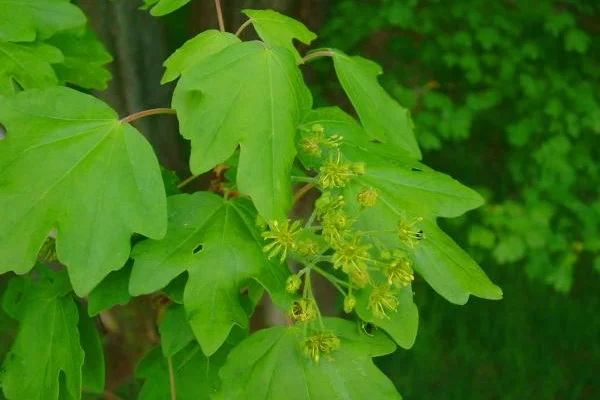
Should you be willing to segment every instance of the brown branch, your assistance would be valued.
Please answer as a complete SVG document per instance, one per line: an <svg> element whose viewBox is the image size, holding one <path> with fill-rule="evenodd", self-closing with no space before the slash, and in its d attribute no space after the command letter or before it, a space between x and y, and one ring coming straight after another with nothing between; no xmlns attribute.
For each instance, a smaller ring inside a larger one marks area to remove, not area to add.
<svg viewBox="0 0 600 400"><path fill-rule="evenodd" d="M171 393L171 400L177 400L177 396L176 392L175 381L173 365L172 359L170 356L168 359L169 373L169 377Z"/></svg>
<svg viewBox="0 0 600 400"><path fill-rule="evenodd" d="M314 183L308 183L302 187L294 194L293 199L293 204L295 204L307 193L317 185Z"/></svg>
<svg viewBox="0 0 600 400"><path fill-rule="evenodd" d="M219 26L221 32L225 32L225 27L224 23L222 10L220 0L215 0L215 5L217 13L218 20Z"/></svg>
<svg viewBox="0 0 600 400"><path fill-rule="evenodd" d="M156 108L154 109L144 110L127 116L121 119L120 122L121 124L129 123L141 118L148 116L162 114L176 114L176 111L174 109L166 108Z"/></svg>

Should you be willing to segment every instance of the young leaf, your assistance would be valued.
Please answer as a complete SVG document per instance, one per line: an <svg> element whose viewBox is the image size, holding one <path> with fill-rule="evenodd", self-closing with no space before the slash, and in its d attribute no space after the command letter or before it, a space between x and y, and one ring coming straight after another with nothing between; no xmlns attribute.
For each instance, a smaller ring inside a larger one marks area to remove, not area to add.
<svg viewBox="0 0 600 400"><path fill-rule="evenodd" d="M217 353L210 357L206 357L197 343L189 343L171 357L175 389L178 400L205 400L212 399L212 395L219 389L220 383L218 371L225 362L226 357L232 347L247 335L236 329ZM139 395L139 400L163 400L171 398L171 387L168 357L164 356L164 348L162 355L159 347L155 347L143 358L136 369L136 376L146 380Z"/></svg>
<svg viewBox="0 0 600 400"><path fill-rule="evenodd" d="M297 123L311 107L312 99L292 56L289 52L281 48L269 48L259 42L246 42L231 45L188 71L178 83L173 100L173 106L177 111L183 137L193 140L190 166L194 174L205 172L228 159L239 145L241 149L237 181L240 192L250 195L260 214L270 220L285 218L291 205L290 173L295 155L294 139Z"/></svg>
<svg viewBox="0 0 600 400"><path fill-rule="evenodd" d="M127 262L126 266L119 270L110 273L88 294L88 314L93 317L102 311L113 307L117 305L124 305L130 302L131 297L128 290L129 279L132 267L132 262Z"/></svg>
<svg viewBox="0 0 600 400"><path fill-rule="evenodd" d="M88 316L83 307L79 306L79 319L78 326L81 345L85 355L82 371L82 386L86 392L101 394L104 392L105 380L105 362L102 342L100 336L93 319Z"/></svg>
<svg viewBox="0 0 600 400"><path fill-rule="evenodd" d="M383 332L377 331L370 336L363 332L357 324L345 320L325 318L324 321L326 329L331 330L341 341L340 347L328 354L323 354L317 363L305 353L301 326L271 328L255 333L232 350L219 374L222 380L222 388L216 399L231 400L245 399L262 400L280 400L338 399L343 400L401 399L394 386L374 365L371 358L392 353L396 348L394 344Z"/></svg>
<svg viewBox="0 0 600 400"><path fill-rule="evenodd" d="M269 290L275 301L287 308L291 304L285 295L285 281L289 273L285 266L269 261L262 251L263 243L255 224L256 214L248 200L240 199L226 200L206 191L190 195L177 195L169 198L169 227L166 237L160 241L145 241L136 245L131 255L135 260L130 283L130 293L134 296L153 292L162 288L186 270L189 276L184 293L184 303L188 320L205 354L210 356L222 345L234 325L246 328L248 324L248 317L241 303L241 290L252 278Z"/></svg>
<svg viewBox="0 0 600 400"><path fill-rule="evenodd" d="M73 28L82 27L86 22L86 18L82 12L77 6L70 4L70 0L0 0L0 41L8 41L19 42L32 41L36 39L47 39L55 33L59 31Z"/></svg>
<svg viewBox="0 0 600 400"><path fill-rule="evenodd" d="M80 34L80 32L69 31L61 32L48 40L48 43L58 48L64 56L64 60L58 64L53 66L59 79L63 84L68 82L87 89L105 90L111 77L110 73L104 66L112 61L112 57L107 51L102 43L97 38L92 30L87 28L84 34Z"/></svg>
<svg viewBox="0 0 600 400"><path fill-rule="evenodd" d="M0 122L7 128L7 136L0 143L0 273L12 270L21 274L29 271L35 262L37 253L51 229L57 229L57 254L60 261L67 266L73 287L79 296L86 295L111 271L121 268L129 256L131 235L134 231L153 238L163 237L166 229L166 201L158 163L150 145L134 127L121 123L112 109L94 97L63 87L25 91L13 97L0 97Z"/></svg>
<svg viewBox="0 0 600 400"><path fill-rule="evenodd" d="M152 7L150 14L154 16L163 16L168 14L182 7L192 0L144 0L144 4L141 8L146 10Z"/></svg>
<svg viewBox="0 0 600 400"><path fill-rule="evenodd" d="M222 32L215 30L208 30L199 34L195 37L187 41L168 58L164 64L166 70L160 83L164 84L173 81L186 71L200 64L207 59L223 50L225 48L241 41L234 35L226 32Z"/></svg>
<svg viewBox="0 0 600 400"><path fill-rule="evenodd" d="M161 339L161 345L164 356L168 358L173 356L194 340L194 334L187 320L184 307L178 304L172 304L167 310L159 325L159 331Z"/></svg>
<svg viewBox="0 0 600 400"><path fill-rule="evenodd" d="M301 56L293 45L293 39L296 39L305 44L308 45L318 36L309 30L305 25L298 21L272 10L253 10L247 9L242 11L250 20L260 38L267 44L272 47L282 47L287 49L294 54L297 61L301 60Z"/></svg>
<svg viewBox="0 0 600 400"><path fill-rule="evenodd" d="M455 217L481 205L484 201L477 193L448 176L435 171L397 150L391 150L383 144L365 142L357 138L365 137L357 133L355 125L348 123L348 116L342 117L339 111L317 109L310 113L303 122L301 129L308 129L315 124L322 125L326 135L348 136L341 147L342 154L350 161L366 163L364 175L355 176L345 190L349 213L356 219L355 225L363 231L396 231L400 221L420 217L425 218L420 225L425 237L415 248L415 268L437 292L453 303L465 304L470 294L489 299L499 299L502 295L500 288L493 284L477 264L434 224L437 217ZM358 193L364 187L375 188L379 194L374 208L362 208L358 201ZM378 240L388 248L401 248L402 244L397 234L377 235ZM312 165L315 160L306 159L305 164ZM344 127L354 127L348 132Z"/></svg>
<svg viewBox="0 0 600 400"><path fill-rule="evenodd" d="M63 56L57 48L47 45L39 43L4 43L0 42L0 95L6 95L13 94L15 87L14 80L18 86L24 89L53 87L59 83L51 64L57 63L63 61Z"/></svg>
<svg viewBox="0 0 600 400"><path fill-rule="evenodd" d="M410 116L410 112L395 101L380 85L376 77L382 73L381 67L372 61L359 57L350 57L336 49L333 53L333 59L336 73L341 84L357 112L366 131L374 138L382 142L395 145L406 151L415 158L420 159L421 155L413 130L414 126Z"/></svg>
<svg viewBox="0 0 600 400"><path fill-rule="evenodd" d="M4 362L1 383L4 394L8 400L55 400L59 399L72 400L79 400L81 395L82 368L84 361L84 353L81 346L78 328L78 309L70 293L70 286L65 272L55 273L49 271L39 281L26 283L19 305L19 331L10 351Z"/></svg>

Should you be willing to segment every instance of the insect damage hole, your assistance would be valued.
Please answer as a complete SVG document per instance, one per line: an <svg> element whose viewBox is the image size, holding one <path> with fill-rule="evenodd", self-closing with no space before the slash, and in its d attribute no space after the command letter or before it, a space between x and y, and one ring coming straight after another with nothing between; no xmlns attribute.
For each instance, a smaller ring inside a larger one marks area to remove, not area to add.
<svg viewBox="0 0 600 400"><path fill-rule="evenodd" d="M202 244L198 244L193 250L193 253L194 255L199 253L199 252L203 250L203 246Z"/></svg>

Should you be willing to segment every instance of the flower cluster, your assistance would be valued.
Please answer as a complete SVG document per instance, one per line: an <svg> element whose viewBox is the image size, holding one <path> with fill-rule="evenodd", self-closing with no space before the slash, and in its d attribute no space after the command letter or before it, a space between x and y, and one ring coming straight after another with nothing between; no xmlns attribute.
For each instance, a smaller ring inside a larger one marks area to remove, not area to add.
<svg viewBox="0 0 600 400"><path fill-rule="evenodd" d="M304 345L306 354L317 363L323 354L328 354L340 345L340 340L324 326L317 302L312 292L311 274L316 273L327 279L343 296L343 311L349 314L356 309L370 312L374 321L389 318L400 308L399 292L410 286L414 279L412 252L426 238L420 224L424 219L417 216L399 218L395 230L377 231L365 231L360 229L361 213L378 206L382 202L380 190L367 184L369 180L360 178L368 172L368 166L361 162L354 162L344 158L342 137L337 135L327 136L322 125L316 123L300 141L299 147L302 152L312 157L322 158L314 178L302 178L321 191L321 196L317 199L312 213L306 221L272 221L264 227L263 237L268 243L263 247L269 258L278 257L281 262L291 259L300 266L298 273L291 275L286 282L286 291L299 296L289 311L289 318L304 326L305 338ZM396 240L396 247L388 246Z"/></svg>

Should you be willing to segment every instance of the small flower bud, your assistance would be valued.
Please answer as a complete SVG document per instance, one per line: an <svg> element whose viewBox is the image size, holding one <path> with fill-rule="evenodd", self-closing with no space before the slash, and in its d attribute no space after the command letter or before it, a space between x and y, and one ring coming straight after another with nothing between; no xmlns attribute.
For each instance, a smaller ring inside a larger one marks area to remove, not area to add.
<svg viewBox="0 0 600 400"><path fill-rule="evenodd" d="M316 157L322 157L322 151L319 145L318 141L311 137L305 137L300 142L300 150L308 155Z"/></svg>
<svg viewBox="0 0 600 400"><path fill-rule="evenodd" d="M358 195L358 201L361 206L368 208L375 206L380 192L376 189L371 187L363 187L360 191Z"/></svg>
<svg viewBox="0 0 600 400"><path fill-rule="evenodd" d="M318 135L322 135L324 132L324 127L320 124L314 124L313 126L312 124L311 131L314 133Z"/></svg>
<svg viewBox="0 0 600 400"><path fill-rule="evenodd" d="M292 294L296 292L297 292L301 285L302 281L300 277L298 275L294 274L294 275L289 276L286 281L286 290L287 292Z"/></svg>
<svg viewBox="0 0 600 400"><path fill-rule="evenodd" d="M343 308L345 313L351 313L354 309L356 305L356 298L351 294L350 294L344 298Z"/></svg>

